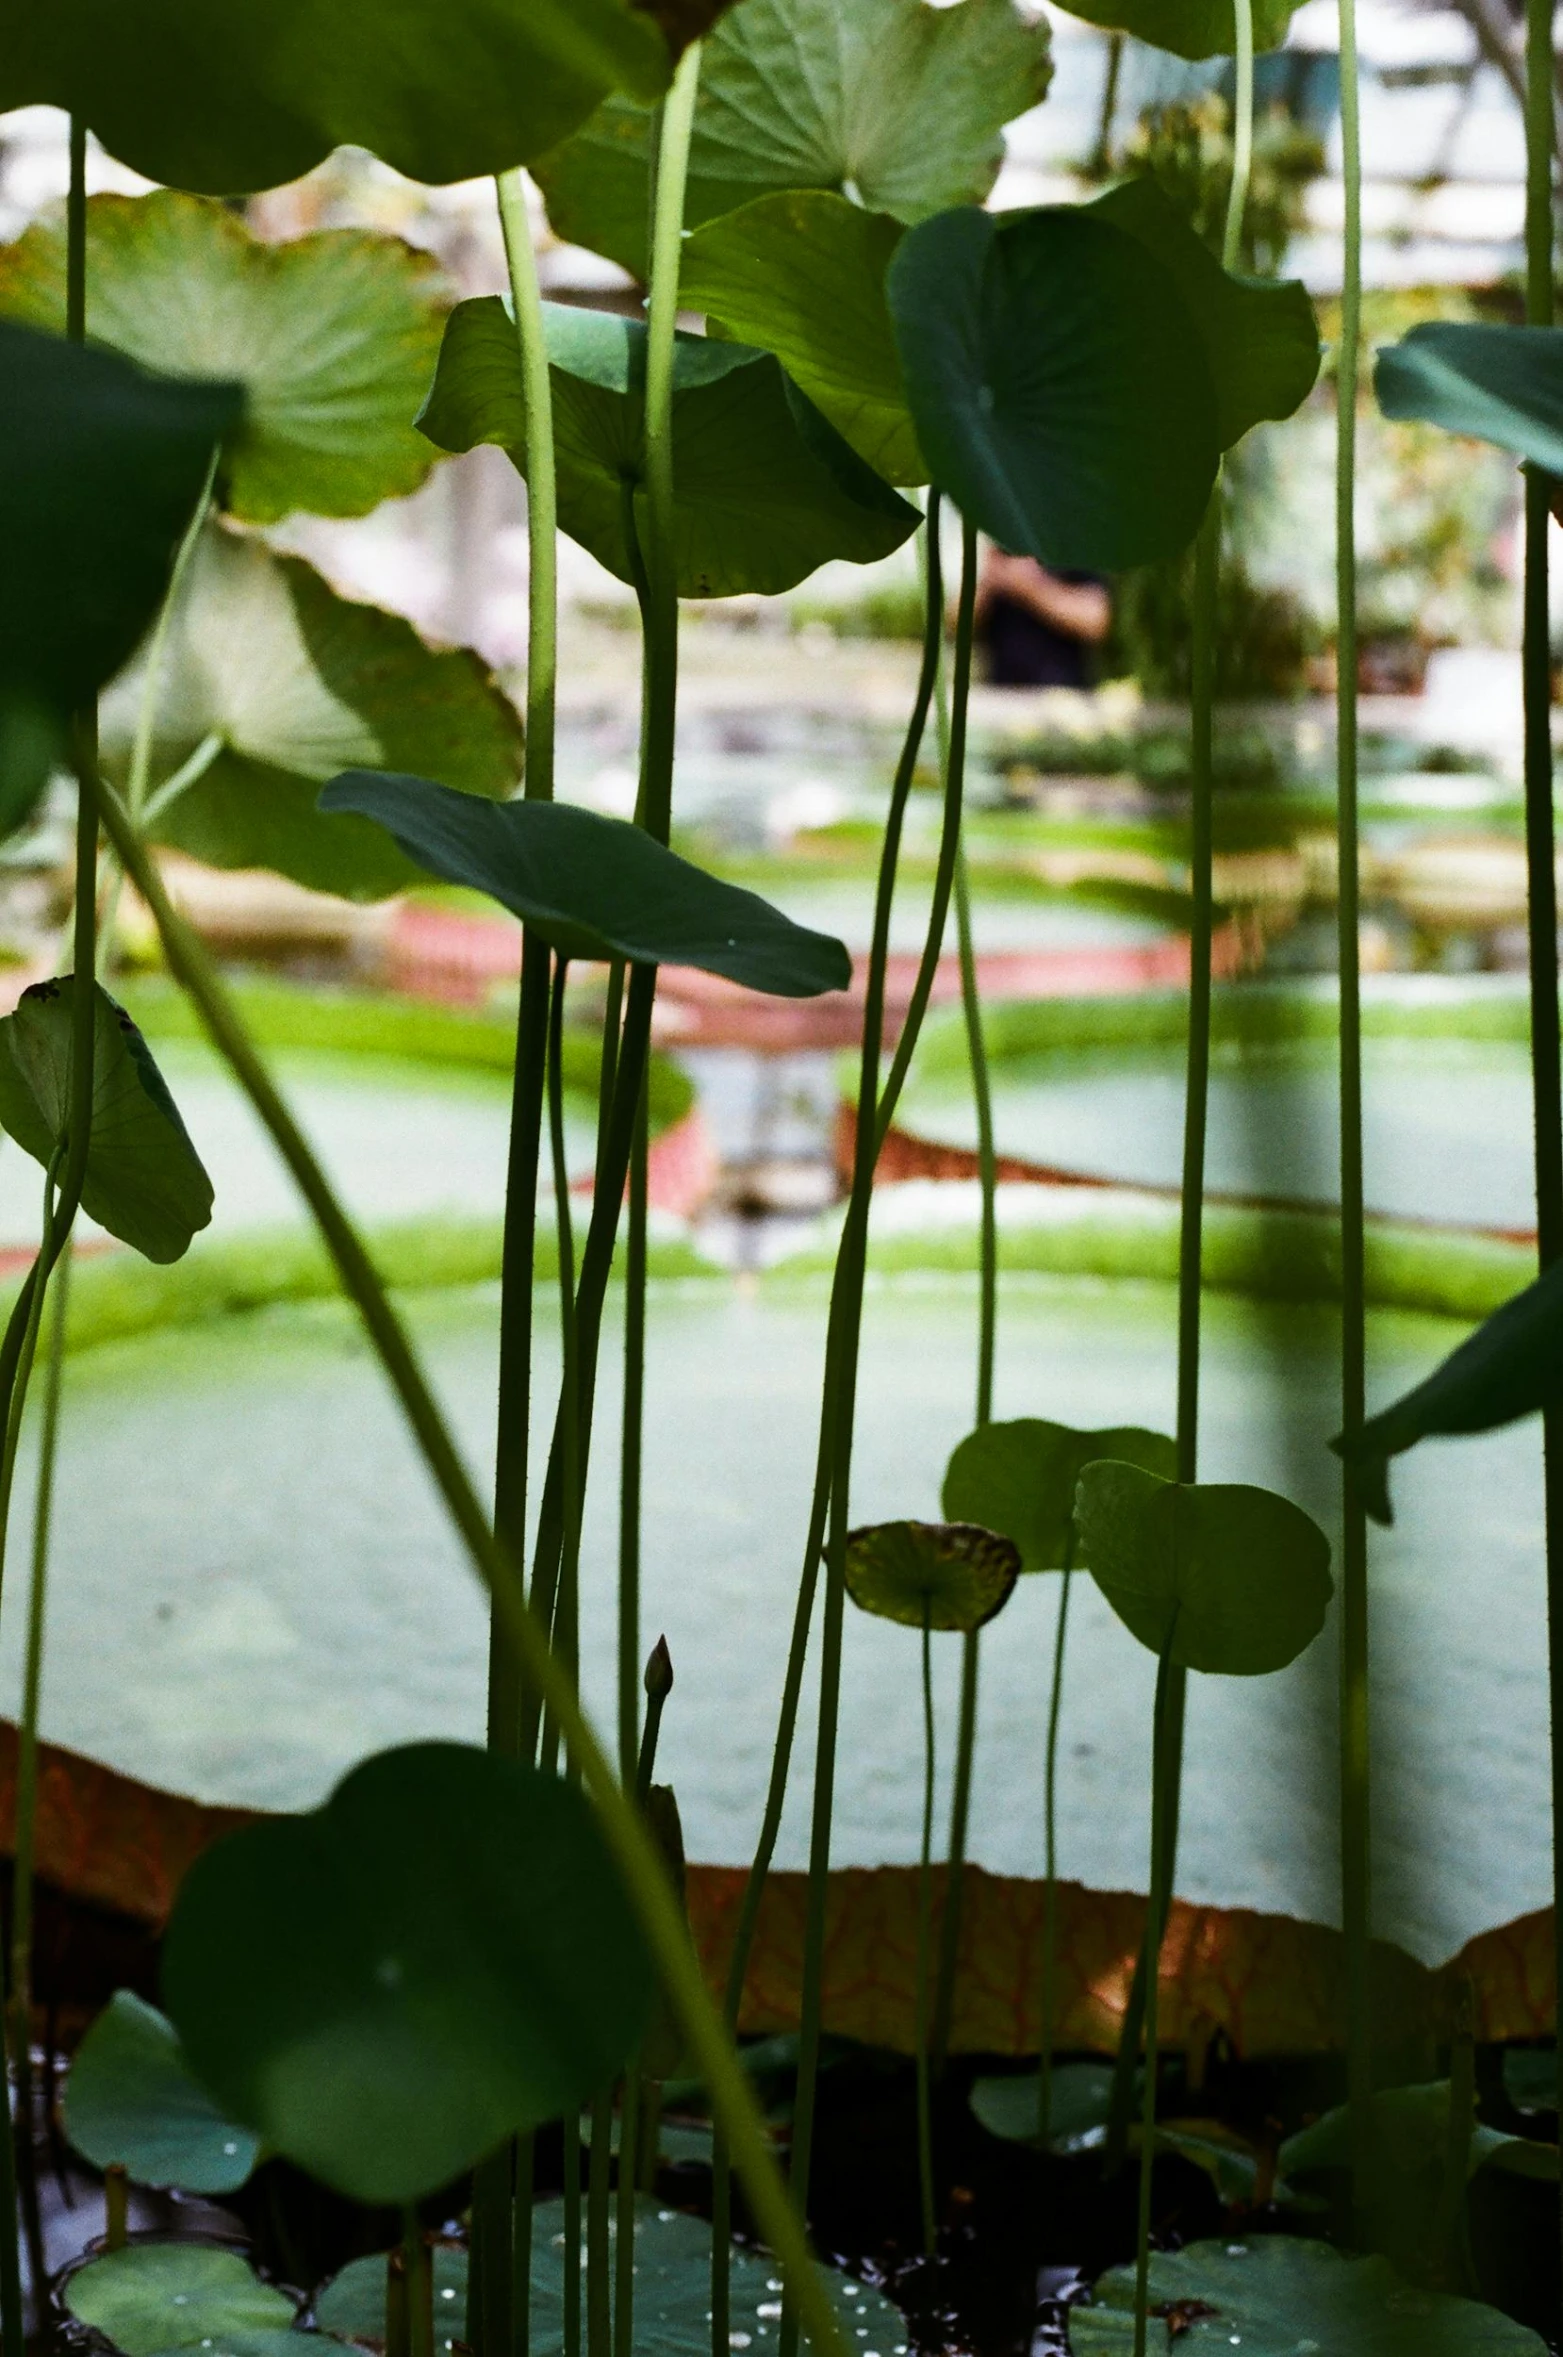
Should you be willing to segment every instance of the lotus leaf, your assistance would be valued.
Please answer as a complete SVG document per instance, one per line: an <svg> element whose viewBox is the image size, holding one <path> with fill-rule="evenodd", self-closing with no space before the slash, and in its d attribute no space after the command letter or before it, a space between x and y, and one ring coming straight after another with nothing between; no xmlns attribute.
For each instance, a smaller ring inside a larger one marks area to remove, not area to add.
<svg viewBox="0 0 1563 2357"><path fill-rule="evenodd" d="M1056 2065L1050 2073L1048 2150L1065 2158L1100 2149L1104 2145L1115 2070L1109 2063L1073 2062ZM970 2099L973 2114L990 2134L1010 2142L1038 2146L1039 2093L1037 2072L987 2076L975 2080Z"/></svg>
<svg viewBox="0 0 1563 2357"><path fill-rule="evenodd" d="M891 553L916 529L918 513L884 484L790 381L775 358L742 345L680 333L676 344L673 407L676 573L680 595L710 597L785 591L832 557L864 563ZM544 315L551 357L560 524L621 580L634 581L641 565L626 536L630 496L644 545L642 462L646 328L617 315L548 304ZM494 441L525 472L525 400L515 333L503 301L491 296L461 304L448 324L435 385L420 422L429 438L448 451Z"/></svg>
<svg viewBox="0 0 1563 2357"><path fill-rule="evenodd" d="M65 2293L66 2305L77 2321L103 2334L126 2357L153 2357L162 2350L210 2344L231 2347L230 2336L285 2332L292 2324L295 2303L281 2291L260 2281L240 2253L206 2243L137 2243L92 2261L69 2278Z"/></svg>
<svg viewBox="0 0 1563 2357"><path fill-rule="evenodd" d="M1524 2114L1555 2112L1559 2106L1558 2066L1556 2048L1511 2048L1503 2054L1503 2086L1506 2097L1516 2110Z"/></svg>
<svg viewBox="0 0 1563 2357"><path fill-rule="evenodd" d="M281 2153L351 2198L371 2203L404 2203L442 2186L508 2135L548 2121L608 2083L641 2038L653 1993L650 1960L591 1807L577 1787L508 1758L455 1744L422 1743L378 1755L354 1768L316 1813L246 1827L205 1852L185 1879L163 1946L163 2000L195 2070L219 2101Z"/></svg>
<svg viewBox="0 0 1563 2357"><path fill-rule="evenodd" d="M1276 1493L1245 1485L1185 1484L1165 1480L1135 1465L1103 1461L1084 1468L1077 1488L1076 1515L1085 1556L1106 1599L1140 1642L1159 1655L1169 1647L1174 1666L1227 1675L1261 1675L1283 1668L1298 1656L1321 1630L1332 1592L1327 1539L1307 1513Z"/></svg>
<svg viewBox="0 0 1563 2357"><path fill-rule="evenodd" d="M849 985L851 962L840 942L792 923L755 894L712 878L635 826L567 804L516 801L496 806L411 777L348 773L323 790L322 809L355 811L378 821L428 872L496 899L566 957L692 966L779 996L808 997Z"/></svg>
<svg viewBox="0 0 1563 2357"><path fill-rule="evenodd" d="M1083 1466L1101 1458L1127 1462L1169 1479L1176 1475L1176 1445L1164 1436L1134 1427L1083 1432L1041 1419L1027 1418L981 1425L957 1445L944 1476L942 1510L954 1520L973 1522L1006 1534L1019 1549L1022 1572L1054 1570L1063 1567L1072 1534L1076 1485ZM1083 1567L1085 1559L1076 1540L1073 1561Z"/></svg>
<svg viewBox="0 0 1563 2357"><path fill-rule="evenodd" d="M694 228L769 192L813 189L833 190L906 223L989 195L1003 157L1002 127L1043 100L1052 73L1046 20L1011 0L962 0L960 7L935 8L920 0L746 0L721 22L704 49L690 160L685 225ZM538 162L535 171L558 235L611 257L641 277L646 276L649 110L621 96L608 100L575 138Z"/></svg>
<svg viewBox="0 0 1563 2357"><path fill-rule="evenodd" d="M384 2342L386 2338L387 2254L380 2253L353 2260L318 2293L314 2302L315 2320L320 2333L356 2344ZM465 2334L468 2275L468 2251L439 2242L431 2251L435 2346L439 2357Z"/></svg>
<svg viewBox="0 0 1563 2357"><path fill-rule="evenodd" d="M1451 2088L1448 2079L1423 2084L1380 2090L1373 2095L1375 2141L1378 2158L1393 2179L1443 2169L1449 2145ZM1557 2179L1559 2163L1558 2147L1473 2122L1467 2150L1468 2177L1491 2165L1513 2174ZM1346 2106L1332 2110L1283 2142L1279 2162L1289 2177L1351 2168L1351 2124Z"/></svg>
<svg viewBox="0 0 1563 2357"><path fill-rule="evenodd" d="M1071 0L1070 13L1105 29L1125 32L1138 39L1190 60L1233 53L1236 43L1235 17L1232 0ZM1254 44L1259 52L1282 46L1297 0L1253 0Z"/></svg>
<svg viewBox="0 0 1563 2357"><path fill-rule="evenodd" d="M1489 441L1553 474L1563 474L1563 329L1431 322L1419 326L1379 355L1375 382L1380 405L1387 418L1428 421L1451 432Z"/></svg>
<svg viewBox="0 0 1563 2357"><path fill-rule="evenodd" d="M851 1599L866 1612L913 1627L970 1632L990 1622L1008 1601L1021 1565L1014 1543L995 1532L964 1523L931 1524L905 1520L861 1528L847 1535L844 1579Z"/></svg>
<svg viewBox="0 0 1563 2357"><path fill-rule="evenodd" d="M259 240L227 207L163 189L141 198L99 194L88 206L87 329L91 341L178 376L235 380L246 390L245 418L226 443L218 489L222 504L241 521L269 525L295 510L352 517L419 487L435 461L412 423L437 359L444 305L441 274L432 258L381 234L341 228L280 244ZM59 333L64 328L66 239L63 219L48 215L0 253L0 316Z"/></svg>
<svg viewBox="0 0 1563 2357"><path fill-rule="evenodd" d="M212 2195L232 2192L245 2183L257 2163L260 2143L252 2133L224 2116L191 2072L171 2024L164 2015L129 1990L119 1990L87 2032L72 2061L64 2105L66 2129L73 2146L100 2169L118 2163L137 2184Z"/></svg>
<svg viewBox="0 0 1563 2357"><path fill-rule="evenodd" d="M1219 459L1218 405L1203 341L1173 273L1150 250L1094 208L1047 208L997 218L971 207L948 212L907 232L888 267L889 301L917 435L934 480L1002 547L1060 567L1111 570L1173 555L1191 539L1205 511Z"/></svg>

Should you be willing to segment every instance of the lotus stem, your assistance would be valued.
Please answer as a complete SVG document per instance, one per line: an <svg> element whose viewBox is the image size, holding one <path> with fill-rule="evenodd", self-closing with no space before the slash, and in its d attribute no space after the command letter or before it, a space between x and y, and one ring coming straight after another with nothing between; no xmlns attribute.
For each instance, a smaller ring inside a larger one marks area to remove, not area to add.
<svg viewBox="0 0 1563 2357"><path fill-rule="evenodd" d="M935 1772L935 1738L930 1605L925 1598L921 1645L924 1757L923 1806L919 1866L914 2005L914 2038L919 2196L924 2254L932 2258L936 2249L937 2229L933 2164L928 2013L931 1930L931 1869Z"/></svg>
<svg viewBox="0 0 1563 2357"><path fill-rule="evenodd" d="M1156 2141L1161 1933L1171 1896L1168 1878L1170 1847L1167 1824L1175 1762L1172 1745L1175 1730L1172 1712L1172 1637L1170 1633L1158 1666L1152 1733L1152 1822L1145 1953L1149 1960L1146 1983L1144 2077L1138 2183L1134 2357L1146 2357L1152 2185Z"/></svg>
<svg viewBox="0 0 1563 2357"><path fill-rule="evenodd" d="M1047 1726L1044 1803L1045 1839L1045 1873L1039 2003L1038 2139L1045 2146L1051 2134L1052 2059L1056 2036L1057 1976L1057 1766L1068 1618L1072 1587L1075 1532L1071 1516L1061 1576Z"/></svg>

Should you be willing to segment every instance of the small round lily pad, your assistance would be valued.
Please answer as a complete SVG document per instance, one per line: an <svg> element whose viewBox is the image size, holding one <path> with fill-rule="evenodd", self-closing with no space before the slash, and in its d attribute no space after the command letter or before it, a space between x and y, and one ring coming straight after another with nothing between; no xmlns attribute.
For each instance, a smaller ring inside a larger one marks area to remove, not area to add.
<svg viewBox="0 0 1563 2357"><path fill-rule="evenodd" d="M988 1623L1007 1602L1022 1566L1019 1551L1011 1540L973 1523L931 1524L907 1520L862 1527L848 1535L845 1570L847 1592L861 1609L904 1625L967 1633Z"/></svg>

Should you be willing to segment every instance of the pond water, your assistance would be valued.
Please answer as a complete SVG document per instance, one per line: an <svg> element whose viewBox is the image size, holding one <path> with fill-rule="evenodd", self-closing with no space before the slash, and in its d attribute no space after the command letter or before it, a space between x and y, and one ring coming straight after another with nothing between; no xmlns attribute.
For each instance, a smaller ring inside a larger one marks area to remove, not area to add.
<svg viewBox="0 0 1563 2357"><path fill-rule="evenodd" d="M420 1736L481 1734L486 1620L374 1364L344 1309L324 1304L101 1349L71 1361L66 1395L44 1731L138 1775L215 1800L308 1805L364 1750ZM1548 1896L1547 1728L1537 1435L1530 1429L1427 1449L1396 1469L1397 1525L1373 1540L1379 1927L1431 1959ZM825 1310L822 1283L775 1278L654 1286L651 1305L644 1637L667 1633L677 1674L660 1765L677 1787L692 1857L744 1860L758 1823L805 1520ZM1181 1889L1192 1897L1329 1918L1334 1907L1335 1637L1335 1626L1280 1679L1192 1681ZM935 1514L941 1466L971 1419L975 1289L955 1278L904 1277L876 1284L867 1307L854 1514ZM996 1411L1167 1425L1173 1405L1174 1299L1165 1288L1036 1278L1005 1280ZM1209 1302L1203 1472L1276 1484L1328 1520L1333 1511L1334 1336L1327 1311ZM1077 1581L1063 1737L1063 1870L1105 1887L1143 1886L1152 1666L1084 1579ZM917 1645L906 1631L849 1614L836 1841L838 1863L914 1858L920 1805ZM986 1646L973 1854L996 1869L1039 1873L1045 1685L1059 1582L1026 1579ZM489 1294L428 1298L413 1311L418 1340L478 1472L489 1465L497 1304ZM588 1696L606 1724L611 1711L616 1382L608 1359L587 1532L583 1658ZM1373 1330L1375 1398L1423 1373L1457 1336L1431 1319L1377 1317ZM0 1705L15 1709L22 1614L18 1589L0 1639ZM958 1643L937 1647L944 1769L953 1732ZM779 1858L803 1862L806 1776L796 1775Z"/></svg>
<svg viewBox="0 0 1563 2357"><path fill-rule="evenodd" d="M1530 1071L1523 1045L1447 1038L1369 1037L1364 1043L1366 1200L1371 1210L1481 1225L1530 1228L1534 1221ZM999 1153L1145 1185L1178 1184L1185 1107L1182 1051L1008 1055L993 1065L995 1135ZM1339 1192L1337 1079L1332 1049L1320 1042L1271 1048L1218 1046L1213 1056L1207 1182L1212 1190L1336 1201ZM963 1070L914 1077L897 1115L902 1128L941 1142L974 1148L977 1134L969 1079Z"/></svg>

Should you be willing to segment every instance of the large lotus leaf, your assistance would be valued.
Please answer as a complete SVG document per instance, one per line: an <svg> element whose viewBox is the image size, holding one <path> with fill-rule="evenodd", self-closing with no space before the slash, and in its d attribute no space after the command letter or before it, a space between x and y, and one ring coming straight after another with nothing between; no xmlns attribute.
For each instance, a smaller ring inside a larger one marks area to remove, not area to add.
<svg viewBox="0 0 1563 2357"><path fill-rule="evenodd" d="M907 223L988 195L1003 159L1002 127L1043 100L1052 73L1046 19L1011 0L962 0L958 7L932 7L923 0L743 0L720 24L705 46L690 157L685 223L693 228L768 192L826 188ZM576 137L534 167L555 228L562 237L610 256L644 278L647 268L648 110L618 96L608 101Z"/></svg>
<svg viewBox="0 0 1563 2357"><path fill-rule="evenodd" d="M131 653L164 596L173 556L205 480L214 446L237 423L244 397L235 385L171 382L114 357L0 321L0 641L0 831L9 831L27 814L60 751L67 713L91 700Z"/></svg>
<svg viewBox="0 0 1563 2357"><path fill-rule="evenodd" d="M163 1999L194 2067L215 2097L275 2149L352 2199L399 2204L439 2188L507 2136L550 2120L610 2082L643 2033L653 1988L649 1957L591 1807L577 1786L500 1755L450 1743L425 1743L381 1754L355 1767L316 1813L245 1827L200 1857L183 1884L162 1950Z"/></svg>
<svg viewBox="0 0 1563 2357"><path fill-rule="evenodd" d="M127 2357L150 2357L166 2349L219 2343L228 2348L231 2335L287 2331L294 2317L294 2302L283 2292L259 2280L239 2252L206 2244L171 2242L133 2245L95 2260L69 2278L65 2293L66 2306L79 2322L96 2330Z"/></svg>
<svg viewBox="0 0 1563 2357"><path fill-rule="evenodd" d="M890 553L916 529L917 514L868 467L792 384L774 357L738 344L680 334L676 348L673 411L676 573L680 595L705 597L782 592L834 557L865 563ZM618 315L550 305L544 311L551 357L560 524L622 581L636 578L626 534L625 490L633 485L637 530L644 545L646 496L642 483L645 325ZM514 330L502 299L487 296L461 304L449 320L435 385L419 424L430 439L449 451L497 442L525 472L525 398Z"/></svg>
<svg viewBox="0 0 1563 2357"><path fill-rule="evenodd" d="M1232 0L1070 0L1070 13L1103 28L1120 31L1185 58L1196 59L1235 52L1236 43L1235 13ZM1282 47L1297 0L1253 0L1254 47L1260 51Z"/></svg>
<svg viewBox="0 0 1563 2357"><path fill-rule="evenodd" d="M169 778L203 748L216 755L192 784L154 815L154 837L217 867L269 867L313 888L368 899L405 889L416 873L378 831L353 818L322 818L315 808L318 785L351 764L415 767L472 794L495 796L513 790L521 765L521 726L515 710L479 659L468 651L432 651L402 617L341 597L302 559L275 555L261 542L214 527L203 537L163 651L151 785ZM140 666L117 683L102 709L102 752L109 775L124 784L144 698Z"/></svg>
<svg viewBox="0 0 1563 2357"><path fill-rule="evenodd" d="M1316 1523L1290 1500L1249 1485L1179 1484L1130 1464L1103 1461L1084 1468L1076 1492L1076 1514L1083 1548L1099 1588L1132 1633L1157 1655L1170 1646L1175 1666L1228 1675L1261 1675L1284 1667L1297 1657L1321 1630L1332 1591L1328 1542Z"/></svg>
<svg viewBox="0 0 1563 2357"><path fill-rule="evenodd" d="M1354 1467L1368 1512L1383 1524L1393 1521L1387 1473L1390 1459L1428 1437L1475 1434L1498 1428L1563 1401L1563 1263L1556 1264L1495 1312L1420 1384L1368 1421L1354 1444L1339 1434L1329 1445Z"/></svg>
<svg viewBox="0 0 1563 2357"><path fill-rule="evenodd" d="M709 330L773 352L796 383L867 463L893 484L920 484L928 479L911 416L885 294L885 272L902 234L901 223L825 190L767 195L694 231L684 245L680 282L682 300L707 316Z"/></svg>
<svg viewBox="0 0 1563 2357"><path fill-rule="evenodd" d="M1078 1430L1042 1419L1026 1418L981 1425L956 1445L945 1474L941 1503L946 1516L1005 1533L1019 1549L1022 1572L1062 1569L1072 1534L1076 1485L1084 1465L1104 1458L1134 1464L1167 1479L1176 1475L1176 1446L1168 1437L1138 1428ZM1075 1535L1073 1560L1083 1567L1086 1560Z"/></svg>
<svg viewBox="0 0 1563 2357"><path fill-rule="evenodd" d="M492 805L414 777L348 773L323 790L322 808L360 812L388 830L408 856L444 881L488 893L566 957L692 966L775 995L802 998L848 986L852 964L840 941L795 924L751 892L715 879L654 840L644 829L572 805L521 801Z"/></svg>
<svg viewBox="0 0 1563 2357"><path fill-rule="evenodd" d="M1089 209L1139 241L1170 273L1203 339L1217 404L1217 434L1222 450L1231 449L1258 421L1289 419L1303 403L1317 380L1321 357L1320 335L1310 298L1301 281L1261 281L1226 272L1151 176L1142 176L1122 183L1097 199Z"/></svg>
<svg viewBox="0 0 1563 2357"><path fill-rule="evenodd" d="M441 273L431 257L386 236L353 229L324 231L283 245L261 241L227 207L165 189L141 198L99 195L88 204L87 331L92 341L181 376L237 380L246 390L245 418L225 446L219 486L223 506L244 521L267 525L295 510L353 517L419 487L434 460L413 422L437 358L444 308ZM37 328L64 331L65 226L50 215L0 252L0 314Z"/></svg>
<svg viewBox="0 0 1563 2357"><path fill-rule="evenodd" d="M1372 2100L1376 2156L1380 2165L1393 2179L1442 2171L1446 2164L1450 2138L1451 2084L1446 2080L1377 2091ZM1352 2129L1349 2108L1339 2106L1285 2140L1280 2149L1279 2165L1288 2178L1335 2170L1346 2171L1352 2166ZM1558 2147L1473 2122L1467 2146L1467 2174L1471 2177L1491 2165L1512 2174L1557 2180L1559 2165Z"/></svg>
<svg viewBox="0 0 1563 2357"><path fill-rule="evenodd" d="M314 2311L318 2331L335 2339L357 2344L384 2344L387 2336L387 2253L378 2253L351 2261L315 2296ZM431 2251L435 2350L440 2357L465 2336L469 2271L467 2250L441 2242Z"/></svg>
<svg viewBox="0 0 1563 2357"><path fill-rule="evenodd" d="M1175 2252L1151 2253L1148 2298L1156 2314L1148 2346L1156 2357L1175 2350L1182 2357L1240 2346L1245 2357L1545 2357L1541 2338L1498 2311L1468 2300L1412 2288L1382 2257L1349 2258L1327 2243L1275 2235L1244 2242L1204 2241ZM1135 2271L1133 2265L1112 2269L1095 2286L1094 2304L1070 2309L1069 2346L1076 2357L1126 2357L1133 2346Z"/></svg>
<svg viewBox="0 0 1563 2357"><path fill-rule="evenodd" d="M970 1632L987 1624L1008 1600L1020 1569L1018 1551L1008 1538L968 1523L929 1524L905 1520L860 1528L847 1536L844 1577L848 1594L865 1611L911 1627Z"/></svg>
<svg viewBox="0 0 1563 2357"><path fill-rule="evenodd" d="M1431 322L1414 328L1401 342L1379 353L1375 382L1380 405L1387 418L1430 422L1455 433L1489 441L1554 474L1563 474L1563 329Z"/></svg>
<svg viewBox="0 0 1563 2357"><path fill-rule="evenodd" d="M101 986L96 986L92 1127L81 1200L89 1217L154 1262L168 1264L182 1257L196 1232L209 1225L213 1200L211 1183L138 1027ZM67 1128L71 1101L71 1035L75 978L67 976L28 987L12 1014L0 1021L0 1126L46 1168Z"/></svg>
<svg viewBox="0 0 1563 2357"><path fill-rule="evenodd" d="M100 2169L117 2164L138 2184L205 2194L228 2194L246 2183L261 2149L253 2132L226 2118L191 2072L174 2029L163 2014L130 1991L120 1989L91 2026L72 2060L64 2101L66 2131L73 2146Z"/></svg>
<svg viewBox="0 0 1563 2357"><path fill-rule="evenodd" d="M573 133L609 91L623 86L650 102L669 79L669 49L653 10L616 0L454 0L432 9L425 0L146 0L129 10L118 0L51 0L51 6L7 10L0 33L0 111L45 102L84 116L110 153L150 179L205 193L232 194L279 185L305 174L338 145L364 146L413 179L443 184L520 165Z"/></svg>
<svg viewBox="0 0 1563 2357"><path fill-rule="evenodd" d="M1061 567L1110 570L1168 557L1189 542L1204 513L1218 465L1217 401L1202 340L1173 273L1142 244L1091 208L1048 208L999 218L964 207L908 231L888 267L888 295L918 438L935 480L1002 547Z"/></svg>

